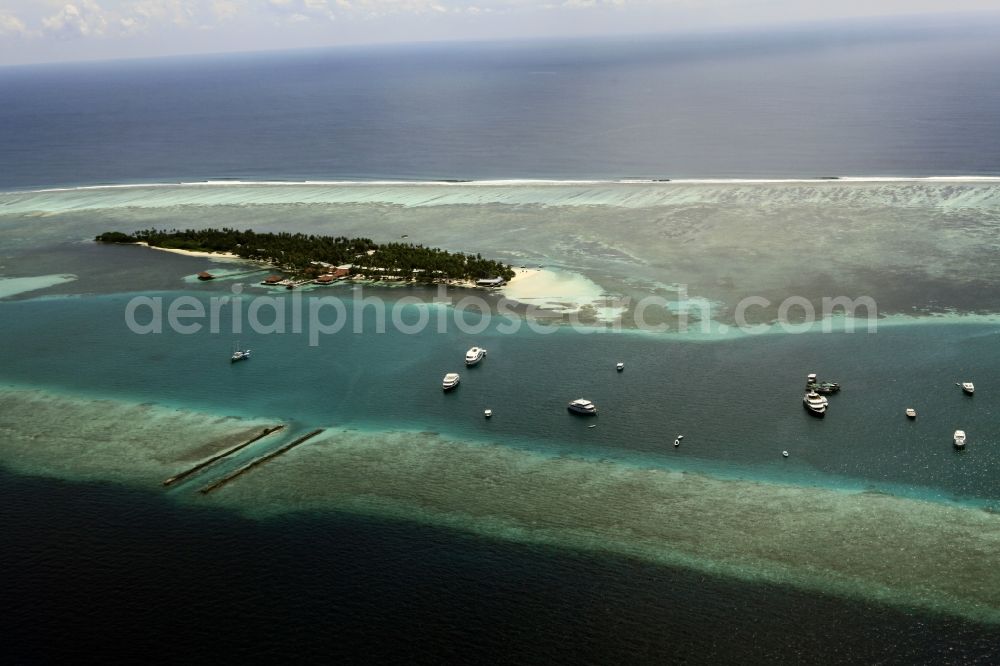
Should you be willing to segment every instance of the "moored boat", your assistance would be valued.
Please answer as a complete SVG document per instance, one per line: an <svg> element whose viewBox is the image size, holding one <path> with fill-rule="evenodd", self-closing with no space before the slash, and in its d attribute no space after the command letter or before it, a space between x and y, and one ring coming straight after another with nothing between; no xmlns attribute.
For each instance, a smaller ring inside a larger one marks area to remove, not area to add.
<svg viewBox="0 0 1000 666"><path fill-rule="evenodd" d="M251 350L249 349L241 350L238 341L231 357L231 362L235 362L249 359L251 355Z"/></svg>
<svg viewBox="0 0 1000 666"><path fill-rule="evenodd" d="M573 401L568 404L568 410L572 412L587 415L597 414L597 407L589 400L581 398Z"/></svg>
<svg viewBox="0 0 1000 666"><path fill-rule="evenodd" d="M962 430L955 430L953 437L953 442L955 447L960 449L965 447L966 439L966 433Z"/></svg>
<svg viewBox="0 0 1000 666"><path fill-rule="evenodd" d="M916 413L915 409L911 408L907 408L905 411L907 417L911 419L915 419L917 414Z"/></svg>
<svg viewBox="0 0 1000 666"><path fill-rule="evenodd" d="M460 381L460 377L458 373L447 373L443 379L442 386L443 390L447 391L453 389L458 385Z"/></svg>
<svg viewBox="0 0 1000 666"><path fill-rule="evenodd" d="M803 401L804 407L812 414L818 416L824 416L828 406L828 399L814 391L810 391L805 394Z"/></svg>
<svg viewBox="0 0 1000 666"><path fill-rule="evenodd" d="M470 367L477 364L486 356L487 352L484 348L476 347L472 347L467 352L465 358L465 364Z"/></svg>
<svg viewBox="0 0 1000 666"><path fill-rule="evenodd" d="M620 372L624 370L624 362L618 362L616 366L616 370Z"/></svg>
<svg viewBox="0 0 1000 666"><path fill-rule="evenodd" d="M813 391L820 394L831 394L839 391L841 387L837 382L819 382L816 373L807 374L806 391Z"/></svg>

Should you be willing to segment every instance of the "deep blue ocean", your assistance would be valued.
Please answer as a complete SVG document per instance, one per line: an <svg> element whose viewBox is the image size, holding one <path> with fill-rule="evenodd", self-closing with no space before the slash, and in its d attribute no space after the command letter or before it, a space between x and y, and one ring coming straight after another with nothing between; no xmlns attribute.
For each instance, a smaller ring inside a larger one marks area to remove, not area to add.
<svg viewBox="0 0 1000 666"><path fill-rule="evenodd" d="M403 46L0 68L0 190L210 180L732 179L855 176L1000 176L1000 29L935 30L926 24L919 29L848 28L750 35ZM1000 638L997 627L911 609L720 577L624 557L504 541L428 525L312 510L255 521L221 508L184 506L167 496L106 483L77 483L0 471L1 654L18 664L92 657L197 661L227 659L408 661L664 663L994 663ZM244 366L212 366L229 351L229 338L119 337L123 297L105 284L94 292L0 304L0 382L291 420L299 424L422 429L629 462L659 455L676 432L690 432L677 466L737 476L853 487L996 506L997 417L989 396L996 334L992 326L900 328L828 338L820 354L811 335L668 345L640 336L501 336L485 332L493 383L469 381L447 402L436 388L442 364L477 340L457 334L427 338L340 336L317 349L276 337L251 339L260 355ZM808 369L847 383L825 422L807 419L799 406L801 374ZM594 432L568 417L562 405L582 390L607 408ZM958 414L977 441L981 455L956 455L947 441ZM169 256L158 292L175 290L197 261ZM909 396L949 407L914 424L897 417ZM106 249L69 247L64 265L44 270L79 272ZM37 218L0 239L20 247L53 218ZM107 281L137 276L142 265L107 260ZM966 401L952 383L974 372L982 394ZM489 423L478 415L496 396L511 396ZM318 403L302 388L339 377ZM524 378L556 378L567 395ZM608 371L623 354L630 364L624 376ZM370 366L366 358L396 358L396 365ZM793 447L789 466L776 454ZM248 385L268 389L246 399ZM605 432L597 447L586 438Z"/></svg>
<svg viewBox="0 0 1000 666"><path fill-rule="evenodd" d="M1000 70L1000 29L980 26L938 31L928 26L907 30L848 29L752 35L361 48L283 53L0 68L0 188L13 189L89 184L215 179L311 179L736 178L856 176L1000 175Z"/></svg>

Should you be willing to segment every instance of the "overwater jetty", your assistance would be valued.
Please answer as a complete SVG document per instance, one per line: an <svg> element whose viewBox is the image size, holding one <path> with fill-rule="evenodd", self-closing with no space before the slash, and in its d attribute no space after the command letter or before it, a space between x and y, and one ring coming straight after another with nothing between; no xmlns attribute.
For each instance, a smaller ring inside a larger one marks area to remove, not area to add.
<svg viewBox="0 0 1000 666"><path fill-rule="evenodd" d="M270 268L266 267L261 267L257 268L253 268L242 272L226 273L223 277L228 280L268 272L270 272Z"/></svg>
<svg viewBox="0 0 1000 666"><path fill-rule="evenodd" d="M288 451L302 443L322 433L324 429L317 429L269 453L255 459L227 475L204 487L198 491L202 494L207 494L219 488L255 467L260 465Z"/></svg>
<svg viewBox="0 0 1000 666"><path fill-rule="evenodd" d="M209 466L219 460L229 456L271 434L285 428L283 424L262 429L260 433L249 439L202 462L187 470L169 478L163 481L163 486L169 486L184 479Z"/></svg>

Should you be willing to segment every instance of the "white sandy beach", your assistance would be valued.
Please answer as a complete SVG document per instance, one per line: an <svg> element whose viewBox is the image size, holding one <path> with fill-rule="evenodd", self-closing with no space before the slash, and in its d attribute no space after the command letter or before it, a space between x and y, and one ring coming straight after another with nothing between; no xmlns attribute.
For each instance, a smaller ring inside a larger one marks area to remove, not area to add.
<svg viewBox="0 0 1000 666"><path fill-rule="evenodd" d="M602 287L583 275L546 269L522 269L515 269L516 275L501 290L506 298L543 309L565 314L579 313L584 308L592 309L595 317L601 321L610 321L621 315L626 308L609 303L609 296Z"/></svg>
<svg viewBox="0 0 1000 666"><path fill-rule="evenodd" d="M151 246L145 242L139 242L134 244L156 250L194 257L205 257L220 260L231 260L248 261L235 254L226 252L211 252L195 251L180 249Z"/></svg>

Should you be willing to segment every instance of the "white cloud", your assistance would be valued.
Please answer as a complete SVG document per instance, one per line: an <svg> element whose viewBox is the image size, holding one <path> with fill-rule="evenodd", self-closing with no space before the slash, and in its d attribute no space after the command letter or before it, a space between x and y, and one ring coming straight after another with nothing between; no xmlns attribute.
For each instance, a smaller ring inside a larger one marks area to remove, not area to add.
<svg viewBox="0 0 1000 666"><path fill-rule="evenodd" d="M214 0L212 7L213 13L215 17L221 20L227 20L235 17L240 11L240 4L232 0Z"/></svg>
<svg viewBox="0 0 1000 666"><path fill-rule="evenodd" d="M132 19L135 25L144 29L159 24L171 24L177 26L188 26L195 22L195 3L191 0L129 0L121 3L120 12L125 20Z"/></svg>
<svg viewBox="0 0 1000 666"><path fill-rule="evenodd" d="M272 49L364 43L575 36L593 34L621 35L655 31L679 33L844 19L980 11L987 20L997 23L997 0L787 0L0 0L0 64L74 59L124 57L180 53Z"/></svg>
<svg viewBox="0 0 1000 666"><path fill-rule="evenodd" d="M45 32L66 37L82 36L82 37L103 35L108 25L108 21L102 8L93 0L80 0L77 4L67 3L56 13L42 19L42 25Z"/></svg>
<svg viewBox="0 0 1000 666"><path fill-rule="evenodd" d="M28 34L28 29L24 22L15 15L7 13L0 13L0 35L24 35Z"/></svg>
<svg viewBox="0 0 1000 666"><path fill-rule="evenodd" d="M283 21L289 23L303 23L315 18L335 19L335 14L326 0L268 0L268 7L272 12L276 12L281 16Z"/></svg>

